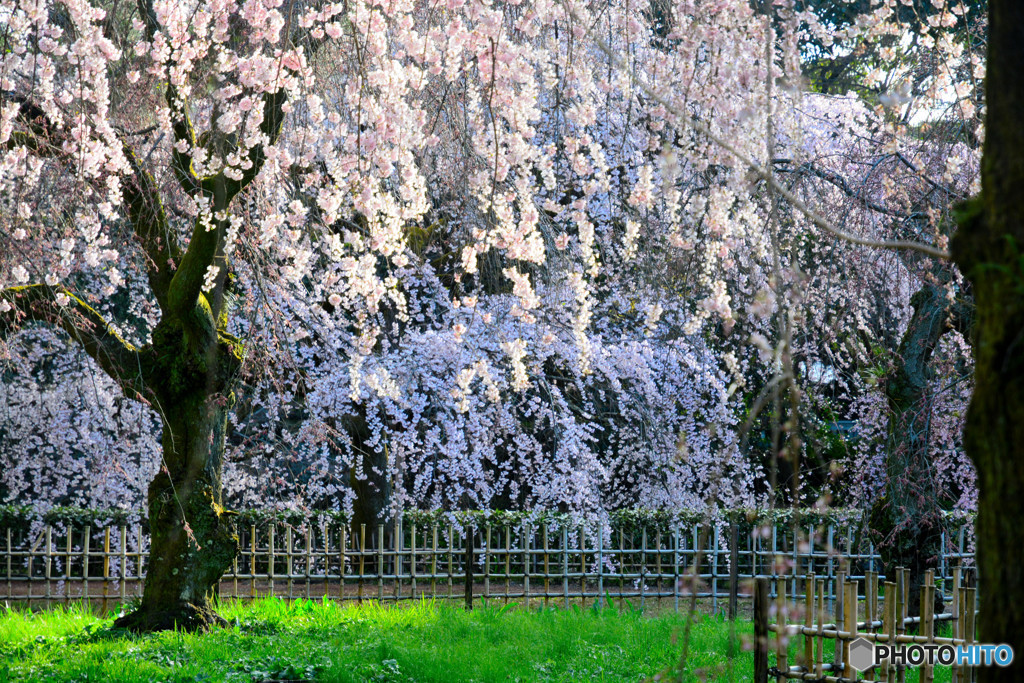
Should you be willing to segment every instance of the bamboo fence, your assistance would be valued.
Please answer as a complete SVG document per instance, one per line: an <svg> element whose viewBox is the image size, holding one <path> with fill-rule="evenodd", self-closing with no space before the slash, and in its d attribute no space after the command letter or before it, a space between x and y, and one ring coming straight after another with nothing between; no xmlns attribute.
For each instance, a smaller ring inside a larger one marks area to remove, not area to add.
<svg viewBox="0 0 1024 683"><path fill-rule="evenodd" d="M857 578L849 578L842 567L835 580L842 588L829 622L823 598L826 578L809 574L801 579L803 595L787 597L786 582L778 580L778 590L771 596L770 585L778 579L763 576L756 579L754 607L755 637L755 683L767 683L770 676L776 680L811 680L826 683L844 683L858 681L873 683L905 683L907 667L889 660L860 673L850 664L850 643L862 637L872 643L882 643L962 646L977 643L975 627L977 612L976 588L970 586L972 571L956 567L952 572L950 612L934 614L934 601L937 589L934 571L926 571L921 591L921 616L908 617L908 571L899 567L894 581L886 581L875 572L867 572L863 583ZM952 665L950 683L969 683L976 680L977 667L965 665ZM934 682L934 665L921 664L918 680L922 683ZM947 637L938 635L939 625L945 622L952 624ZM788 662L791 648L796 650L795 664ZM774 655L775 665L769 667L770 655Z"/></svg>
<svg viewBox="0 0 1024 683"><path fill-rule="evenodd" d="M587 604L615 601L641 607L681 608L692 594L707 608L735 616L741 604L748 610L755 576L771 577L772 595L807 596L798 594L812 576L820 585L815 594L831 612L843 604L845 581L874 576L881 563L873 548L855 553L852 528L834 523L808 530L795 539L792 528L780 525L764 535L739 533L736 524L696 525L663 530L568 527L542 524L458 526L405 524L400 520L389 526L294 526L283 522L239 529L239 552L219 585L220 598L252 599L273 595L285 598L396 601L427 598L500 600L539 604ZM140 527L45 526L29 534L0 529L0 599L10 603L44 604L85 600L103 611L140 597L148 554L148 538ZM938 588L955 583L956 567L973 561L961 531L952 549L940 557Z"/></svg>

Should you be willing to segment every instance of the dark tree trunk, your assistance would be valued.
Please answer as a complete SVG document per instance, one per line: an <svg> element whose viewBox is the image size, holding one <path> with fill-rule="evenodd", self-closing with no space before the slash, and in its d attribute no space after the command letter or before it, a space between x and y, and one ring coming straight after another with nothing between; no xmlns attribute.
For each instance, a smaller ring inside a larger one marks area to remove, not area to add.
<svg viewBox="0 0 1024 683"><path fill-rule="evenodd" d="M870 527L882 557L884 574L891 577L899 565L909 569L908 610L913 617L920 614L920 591L926 569L937 569L944 523L939 489L929 457L931 400L929 388L932 377L930 360L943 335L950 329L969 330L974 304L961 298L951 303L947 298L947 284L952 277L948 267L937 266L935 270L936 280L926 282L912 298L914 313L901 341L895 363L886 380L886 394L890 417L886 448L886 481L884 494L871 509ZM941 613L943 605L942 596L936 593L935 613Z"/></svg>
<svg viewBox="0 0 1024 683"><path fill-rule="evenodd" d="M954 255L972 284L976 306L974 344L975 362L975 388L967 418L964 444L978 471L979 505L976 525L980 604L980 638L983 642L1011 644L1018 659L1010 668L983 667L979 681L1019 681L1024 667L1024 530L1024 334L1024 127L1024 4L1018 0L991 0L986 84L987 114L983 155L981 196L962 209L960 229L954 242Z"/></svg>
<svg viewBox="0 0 1024 683"><path fill-rule="evenodd" d="M139 631L177 629L193 631L224 623L212 608L212 599L222 574L229 568L237 550L237 536L222 503L222 471L227 413L234 396L231 391L239 365L238 349L233 341L222 335L200 345L174 325L162 323L154 334L153 376L149 382L157 398L153 405L161 415L163 456L161 470L149 486L148 497L151 546L142 602L138 610L119 619L114 626Z"/></svg>

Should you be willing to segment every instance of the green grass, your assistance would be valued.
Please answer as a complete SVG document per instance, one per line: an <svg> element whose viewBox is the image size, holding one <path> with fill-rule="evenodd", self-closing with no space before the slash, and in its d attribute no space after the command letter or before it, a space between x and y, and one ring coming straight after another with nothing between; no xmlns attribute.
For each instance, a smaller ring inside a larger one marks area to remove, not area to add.
<svg viewBox="0 0 1024 683"><path fill-rule="evenodd" d="M220 610L231 626L203 635L175 633L135 636L110 628L114 615L101 619L82 607L59 608L39 613L16 611L0 612L0 681L239 681L247 683L286 680L441 683L555 681L647 681L680 662L686 618L681 614L642 615L638 610L592 609L527 610L514 606L482 606L471 612L444 603L426 602L384 607L371 603L360 605L301 600L290 603L272 598L252 603L227 603ZM753 625L742 619L733 626L720 616L697 615L691 623L685 681L751 681L753 659L748 647ZM937 668L937 681L949 680L949 670ZM797 642L791 643L791 659L795 661ZM908 681L916 681L916 671L909 671Z"/></svg>
<svg viewBox="0 0 1024 683"><path fill-rule="evenodd" d="M251 604L229 603L220 610L232 626L199 636L178 633L132 636L110 629L111 619L102 619L79 607L35 613L13 611L0 615L0 680L119 681L237 681L294 680L387 682L643 681L679 661L685 618L681 615L642 616L638 611L580 609L529 611L514 607L485 606L470 612L440 603L424 602L394 608L371 604L338 606L333 602L267 600ZM730 628L721 618L704 616L691 625L689 669L702 671L687 680L703 680L700 674L714 672L711 678L728 680ZM734 659L733 681L751 680L752 656L743 651ZM751 631L749 622L738 625L738 630Z"/></svg>

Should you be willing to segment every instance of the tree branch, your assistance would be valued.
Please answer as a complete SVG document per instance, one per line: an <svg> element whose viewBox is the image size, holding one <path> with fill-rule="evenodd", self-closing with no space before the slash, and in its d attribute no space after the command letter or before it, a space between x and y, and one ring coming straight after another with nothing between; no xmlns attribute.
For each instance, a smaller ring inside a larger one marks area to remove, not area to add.
<svg viewBox="0 0 1024 683"><path fill-rule="evenodd" d="M69 290L61 286L29 285L0 290L0 337L6 336L24 321L44 322L63 329L72 339L79 343L90 357L133 398L142 398L142 393L139 357L139 349L126 342L107 322L98 312ZM62 305L58 300L62 295L68 298Z"/></svg>
<svg viewBox="0 0 1024 683"><path fill-rule="evenodd" d="M180 247L170 229L160 194L153 177L145 170L131 148L124 143L123 151L132 169L132 174L123 185L123 192L127 205L129 218L146 256L148 277L152 291L162 310L168 311L168 294L174 268L181 257Z"/></svg>

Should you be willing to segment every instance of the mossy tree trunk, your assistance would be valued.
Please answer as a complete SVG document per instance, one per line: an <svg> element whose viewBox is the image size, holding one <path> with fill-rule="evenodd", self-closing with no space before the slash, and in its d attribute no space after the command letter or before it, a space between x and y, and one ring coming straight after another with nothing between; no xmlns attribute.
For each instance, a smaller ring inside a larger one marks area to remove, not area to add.
<svg viewBox="0 0 1024 683"><path fill-rule="evenodd" d="M199 630L224 622L212 609L211 599L222 575L229 568L237 550L237 537L222 503L222 472L228 411L234 399L233 390L240 364L237 343L221 334L198 345L176 325L162 322L154 337L163 353L151 355L149 371L154 375L152 385L157 387L155 404L161 416L163 457L160 471L149 486L148 499L151 546L143 597L138 610L119 619L115 626L140 631L172 629Z"/></svg>
<svg viewBox="0 0 1024 683"><path fill-rule="evenodd" d="M0 314L0 335L16 329L27 320L47 323L65 330L130 397L143 401L158 413L163 425L161 469L148 489L149 519L152 541L142 602L138 610L117 620L116 625L138 631L171 629L198 630L223 622L211 608L211 596L235 555L237 542L221 504L222 474L227 413L233 402L243 356L242 345L227 331L230 313L228 290L231 266L226 245L232 201L256 178L266 159L263 143L245 151L246 169L238 174L198 177L187 154L177 150L201 147L220 157L238 151L235 140L217 131L195 136L186 99L173 84L165 85L165 95L174 136L170 168L185 193L204 200L211 213L194 221L186 247L178 243L179 229L166 218L162 190L126 141L122 143L129 167L121 181L127 217L145 268L150 290L162 313L149 344L139 347L127 343L105 319L74 292L62 287L39 284L0 290L0 299L8 304ZM51 121L39 122L41 109L28 100L15 122L20 128L14 142L64 162L62 149L69 132ZM264 144L276 144L284 117L285 92L264 93L262 129ZM151 0L136 0L150 41L160 29Z"/></svg>
<svg viewBox="0 0 1024 683"><path fill-rule="evenodd" d="M959 230L953 244L955 258L972 284L976 307L974 331L975 387L967 418L965 446L978 471L979 502L976 528L980 602L979 635L982 642L1011 644L1018 659L1010 668L986 667L979 674L980 681L1020 681L1024 664L1024 546L1024 123L1024 17L1024 4L1018 0L991 0L989 6L989 38L985 89L987 113L983 154L981 195L963 208Z"/></svg>

